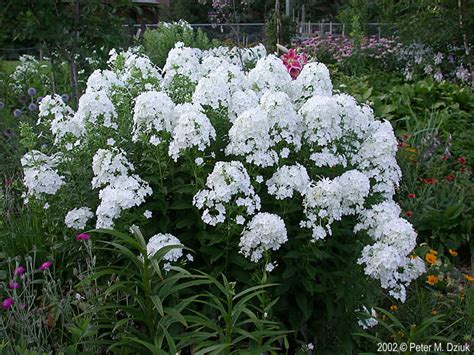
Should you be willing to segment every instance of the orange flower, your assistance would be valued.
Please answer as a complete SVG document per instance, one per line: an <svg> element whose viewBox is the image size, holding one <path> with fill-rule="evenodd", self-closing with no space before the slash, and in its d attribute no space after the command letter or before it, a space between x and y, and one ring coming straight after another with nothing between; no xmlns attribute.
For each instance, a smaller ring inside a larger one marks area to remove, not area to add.
<svg viewBox="0 0 474 355"><path fill-rule="evenodd" d="M465 274L464 277L467 281L472 282L474 282L474 277L467 274Z"/></svg>
<svg viewBox="0 0 474 355"><path fill-rule="evenodd" d="M438 282L438 276L434 275L431 275L427 276L427 281L426 281L428 284L433 286L434 285Z"/></svg>
<svg viewBox="0 0 474 355"><path fill-rule="evenodd" d="M434 308L431 312L431 313L433 316L437 315L438 311L435 309Z"/></svg>
<svg viewBox="0 0 474 355"><path fill-rule="evenodd" d="M398 306L394 304L390 306L390 310L393 311L397 311L398 310Z"/></svg>
<svg viewBox="0 0 474 355"><path fill-rule="evenodd" d="M438 252L436 250L432 249L430 249L429 253L436 255L438 255Z"/></svg>
<svg viewBox="0 0 474 355"><path fill-rule="evenodd" d="M435 264L437 260L437 256L431 253L427 253L425 257L426 261L432 265L434 265Z"/></svg>
<svg viewBox="0 0 474 355"><path fill-rule="evenodd" d="M458 254L456 250L452 249L448 249L449 253L454 257L456 257Z"/></svg>

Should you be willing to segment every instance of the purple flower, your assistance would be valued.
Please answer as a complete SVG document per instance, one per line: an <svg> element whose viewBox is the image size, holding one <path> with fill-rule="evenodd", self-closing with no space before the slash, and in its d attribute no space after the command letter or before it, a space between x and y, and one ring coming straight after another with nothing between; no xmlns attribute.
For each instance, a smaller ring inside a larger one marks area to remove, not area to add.
<svg viewBox="0 0 474 355"><path fill-rule="evenodd" d="M61 98L64 103L67 103L69 100L69 95L65 94L63 94L62 93Z"/></svg>
<svg viewBox="0 0 474 355"><path fill-rule="evenodd" d="M75 239L78 241L85 241L90 239L90 235L86 233L82 233L75 236L77 237Z"/></svg>
<svg viewBox="0 0 474 355"><path fill-rule="evenodd" d="M438 69L434 76L434 79L439 82L443 80L443 76L440 70Z"/></svg>
<svg viewBox="0 0 474 355"><path fill-rule="evenodd" d="M40 104L43 98L43 96L39 96L36 101L39 105Z"/></svg>
<svg viewBox="0 0 474 355"><path fill-rule="evenodd" d="M5 106L4 102L2 101L0 101L0 110L3 110Z"/></svg>
<svg viewBox="0 0 474 355"><path fill-rule="evenodd" d="M11 289L18 289L20 288L20 284L18 282L12 281L8 284L8 288Z"/></svg>
<svg viewBox="0 0 474 355"><path fill-rule="evenodd" d="M27 90L29 91L27 91L29 96L31 97L35 96L37 92L35 88L32 87Z"/></svg>
<svg viewBox="0 0 474 355"><path fill-rule="evenodd" d="M2 302L2 306L4 310L6 310L13 306L14 302L15 301L11 298L7 298Z"/></svg>
<svg viewBox="0 0 474 355"><path fill-rule="evenodd" d="M20 276L24 274L25 270L25 268L24 267L20 265L21 266L19 266L15 269L14 274L16 276Z"/></svg>
<svg viewBox="0 0 474 355"><path fill-rule="evenodd" d="M15 109L13 112L13 116L17 118L21 116L22 112L20 109Z"/></svg>
<svg viewBox="0 0 474 355"><path fill-rule="evenodd" d="M34 103L30 103L28 106L29 111L33 112L37 110L38 106Z"/></svg>
<svg viewBox="0 0 474 355"><path fill-rule="evenodd" d="M52 262L51 261L47 261L40 265L39 270L44 271L47 269L48 269L52 266Z"/></svg>

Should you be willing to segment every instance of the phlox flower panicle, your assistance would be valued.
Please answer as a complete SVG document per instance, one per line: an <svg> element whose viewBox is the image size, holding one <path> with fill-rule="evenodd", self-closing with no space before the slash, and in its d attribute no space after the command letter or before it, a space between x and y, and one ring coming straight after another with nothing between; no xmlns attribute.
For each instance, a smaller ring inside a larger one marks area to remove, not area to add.
<svg viewBox="0 0 474 355"><path fill-rule="evenodd" d="M286 227L284 221L279 215L263 212L255 215L246 227L242 234L239 245L240 251L244 256L249 258L253 262L257 262L262 258L264 251L277 250L288 240Z"/></svg>

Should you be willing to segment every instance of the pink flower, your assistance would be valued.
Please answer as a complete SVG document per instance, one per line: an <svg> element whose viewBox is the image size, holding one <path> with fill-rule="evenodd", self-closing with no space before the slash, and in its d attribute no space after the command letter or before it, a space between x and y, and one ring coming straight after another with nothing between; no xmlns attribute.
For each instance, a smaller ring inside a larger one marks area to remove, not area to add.
<svg viewBox="0 0 474 355"><path fill-rule="evenodd" d="M16 289L20 288L20 284L17 282L12 281L8 284L8 288L12 289Z"/></svg>
<svg viewBox="0 0 474 355"><path fill-rule="evenodd" d="M20 276L24 274L25 270L25 268L24 267L20 265L21 266L19 266L15 269L14 274L16 276Z"/></svg>
<svg viewBox="0 0 474 355"><path fill-rule="evenodd" d="M47 261L42 264L41 265L39 268L39 270L43 271L50 268L52 266L52 262L51 261Z"/></svg>
<svg viewBox="0 0 474 355"><path fill-rule="evenodd" d="M90 239L90 235L86 233L83 233L76 235L75 239L78 241L85 241Z"/></svg>
<svg viewBox="0 0 474 355"><path fill-rule="evenodd" d="M285 66L293 79L296 79L303 67L307 62L307 57L305 53L299 54L293 49L290 49L289 52L282 55L281 58Z"/></svg>
<svg viewBox="0 0 474 355"><path fill-rule="evenodd" d="M2 303L2 306L4 310L6 310L13 306L14 302L15 301L11 298L9 298L5 299Z"/></svg>

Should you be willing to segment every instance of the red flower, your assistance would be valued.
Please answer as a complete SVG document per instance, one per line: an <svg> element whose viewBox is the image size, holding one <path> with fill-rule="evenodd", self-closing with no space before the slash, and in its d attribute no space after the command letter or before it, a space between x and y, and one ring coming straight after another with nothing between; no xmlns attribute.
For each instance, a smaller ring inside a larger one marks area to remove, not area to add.
<svg viewBox="0 0 474 355"><path fill-rule="evenodd" d="M6 298L8 299L4 299L2 303L2 307L5 311L6 310L13 306L14 302L15 301L11 298Z"/></svg>
<svg viewBox="0 0 474 355"><path fill-rule="evenodd" d="M410 217L412 217L413 213L412 211L406 211L405 214L405 216L409 218Z"/></svg>
<svg viewBox="0 0 474 355"><path fill-rule="evenodd" d="M20 284L16 282L12 281L8 284L8 288L11 289L18 289L20 288Z"/></svg>
<svg viewBox="0 0 474 355"><path fill-rule="evenodd" d="M90 239L90 235L86 233L83 233L76 235L75 239L78 241L85 241Z"/></svg>
<svg viewBox="0 0 474 355"><path fill-rule="evenodd" d="M434 185L438 183L438 180L434 178L426 178L422 179L423 182L429 185Z"/></svg>
<svg viewBox="0 0 474 355"><path fill-rule="evenodd" d="M407 146L407 143L403 142L399 142L398 145L399 148L403 148L403 147Z"/></svg>
<svg viewBox="0 0 474 355"><path fill-rule="evenodd" d="M462 164L463 165L467 164L467 160L466 157L462 156L463 157L460 157L457 159L458 163Z"/></svg>
<svg viewBox="0 0 474 355"><path fill-rule="evenodd" d="M23 275L24 271L25 273L25 269L24 267L20 265L21 266L19 266L15 269L14 274L15 276L19 276Z"/></svg>
<svg viewBox="0 0 474 355"><path fill-rule="evenodd" d="M416 198L416 194L412 193L410 193L406 196L409 198Z"/></svg>
<svg viewBox="0 0 474 355"><path fill-rule="evenodd" d="M445 179L448 181L453 181L455 178L455 176L451 174L450 174L446 176L445 175Z"/></svg>
<svg viewBox="0 0 474 355"><path fill-rule="evenodd" d="M449 159L449 155L445 154L441 157L441 160L446 161Z"/></svg>
<svg viewBox="0 0 474 355"><path fill-rule="evenodd" d="M50 268L52 266L52 262L51 261L47 261L43 263L39 268L39 270L43 271Z"/></svg>

